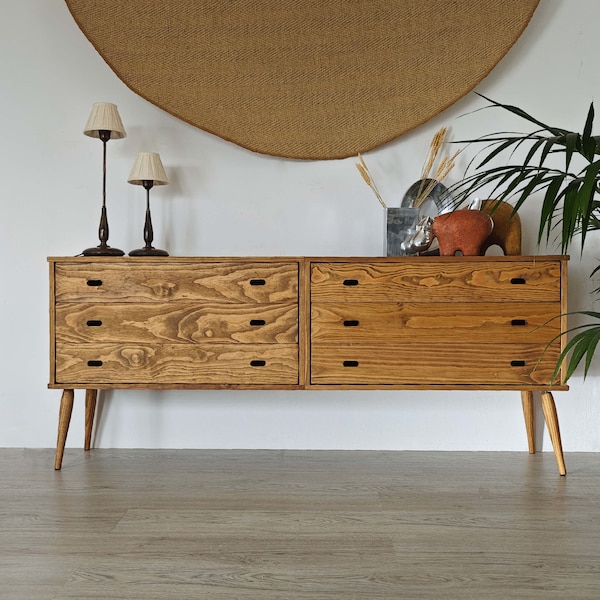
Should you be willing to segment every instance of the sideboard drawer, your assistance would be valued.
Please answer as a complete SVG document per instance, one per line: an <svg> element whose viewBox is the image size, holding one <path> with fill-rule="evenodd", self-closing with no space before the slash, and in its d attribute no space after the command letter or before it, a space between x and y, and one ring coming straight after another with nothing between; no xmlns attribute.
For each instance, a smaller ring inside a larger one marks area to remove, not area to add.
<svg viewBox="0 0 600 600"><path fill-rule="evenodd" d="M157 384L188 385L297 385L299 380L298 357L298 346L291 344L133 344L82 344L58 343L56 349L56 383L67 386L114 384L135 385L149 387Z"/></svg>
<svg viewBox="0 0 600 600"><path fill-rule="evenodd" d="M283 263L203 262L193 263L177 262L164 263L169 268L161 268L156 261L151 264L131 263L122 258L124 264L106 263L101 261L61 263L55 264L55 302L134 302L199 301L225 303L271 303L297 301L299 269L298 263Z"/></svg>
<svg viewBox="0 0 600 600"><path fill-rule="evenodd" d="M323 343L355 344L360 343L403 344L421 344L437 341L453 342L459 339L471 342L492 340L496 343L520 341L528 343L545 343L560 333L560 303L535 303L459 303L350 303L342 304L316 303L311 306L311 341L314 346Z"/></svg>
<svg viewBox="0 0 600 600"><path fill-rule="evenodd" d="M311 298L313 302L455 302L471 301L492 302L516 301L521 302L560 301L560 261L530 262L489 262L463 257L449 261L436 262L410 259L393 263L381 262L311 263Z"/></svg>
<svg viewBox="0 0 600 600"><path fill-rule="evenodd" d="M486 388L521 389L531 386L549 386L560 350L559 342L555 343L544 353L544 345L520 343L507 344L455 343L430 342L426 344L417 343L388 347L377 345L346 346L340 345L330 346L320 345L313 348L311 355L311 385L350 386L354 385L379 386L397 386L433 389L437 386Z"/></svg>
<svg viewBox="0 0 600 600"><path fill-rule="evenodd" d="M226 304L180 302L143 304L115 302L111 303L61 303L56 306L56 340L64 342L92 342L189 343L298 343L298 304Z"/></svg>

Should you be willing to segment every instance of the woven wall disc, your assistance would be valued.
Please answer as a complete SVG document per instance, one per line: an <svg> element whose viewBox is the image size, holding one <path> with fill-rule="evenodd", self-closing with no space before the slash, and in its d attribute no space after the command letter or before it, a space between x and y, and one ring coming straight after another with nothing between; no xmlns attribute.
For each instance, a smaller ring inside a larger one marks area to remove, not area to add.
<svg viewBox="0 0 600 600"><path fill-rule="evenodd" d="M137 94L184 121L254 151L277 156L304 159L326 159L346 157L375 148L420 125L471 91L510 49L528 23L540 0L102 0L65 0L81 30L120 79Z"/></svg>

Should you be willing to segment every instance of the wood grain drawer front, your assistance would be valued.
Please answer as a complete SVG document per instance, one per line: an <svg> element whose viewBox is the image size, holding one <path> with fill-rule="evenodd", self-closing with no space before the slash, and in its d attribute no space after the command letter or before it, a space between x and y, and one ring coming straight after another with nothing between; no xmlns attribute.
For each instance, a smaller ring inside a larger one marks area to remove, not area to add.
<svg viewBox="0 0 600 600"><path fill-rule="evenodd" d="M441 343L433 342L422 344L417 343L387 348L375 345L347 346L340 345L332 346L320 345L313 348L311 360L311 385L335 385L410 386L432 388L436 386L511 387L546 386L550 385L560 348L557 342L544 353L544 346L537 344L495 344Z"/></svg>
<svg viewBox="0 0 600 600"><path fill-rule="evenodd" d="M245 263L217 261L213 263L174 263L162 261L141 264L89 263L56 263L54 271L55 277L55 302L100 302L199 301L225 303L283 303L298 300L299 263Z"/></svg>
<svg viewBox="0 0 600 600"><path fill-rule="evenodd" d="M298 385L298 346L282 344L273 345L189 344L79 344L58 343L56 350L56 383L64 385L103 384L144 385L149 388L154 384L224 385Z"/></svg>
<svg viewBox="0 0 600 600"><path fill-rule="evenodd" d="M313 348L321 344L341 343L408 344L435 341L491 342L495 343L521 341L527 343L547 343L560 333L560 303L462 303L458 304L438 303L398 303L391 304L363 303L327 304L314 304L311 308L311 343Z"/></svg>
<svg viewBox="0 0 600 600"><path fill-rule="evenodd" d="M461 257L456 262L415 260L396 263L375 261L367 263L339 262L316 262L311 264L311 300L316 303L365 302L461 302L466 301L501 302L510 301L515 302L560 301L560 260L520 261L510 262L474 261Z"/></svg>
<svg viewBox="0 0 600 600"><path fill-rule="evenodd" d="M129 342L152 343L230 343L251 344L298 343L298 304L206 304L175 302L138 304L114 302L110 304L62 303L56 307L56 340L63 342Z"/></svg>

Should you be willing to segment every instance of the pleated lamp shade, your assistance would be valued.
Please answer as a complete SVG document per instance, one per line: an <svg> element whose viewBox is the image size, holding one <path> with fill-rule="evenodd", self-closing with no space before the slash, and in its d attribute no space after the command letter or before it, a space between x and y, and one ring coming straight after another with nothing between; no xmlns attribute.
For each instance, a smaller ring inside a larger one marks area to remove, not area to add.
<svg viewBox="0 0 600 600"><path fill-rule="evenodd" d="M90 137L100 138L99 131L110 131L110 139L121 139L127 136L116 105L111 103L94 103L92 110L84 129L84 134Z"/></svg>
<svg viewBox="0 0 600 600"><path fill-rule="evenodd" d="M158 153L146 152L140 152L137 156L128 178L129 183L137 185L144 185L144 181L152 181L154 185L164 185L168 184L168 179Z"/></svg>

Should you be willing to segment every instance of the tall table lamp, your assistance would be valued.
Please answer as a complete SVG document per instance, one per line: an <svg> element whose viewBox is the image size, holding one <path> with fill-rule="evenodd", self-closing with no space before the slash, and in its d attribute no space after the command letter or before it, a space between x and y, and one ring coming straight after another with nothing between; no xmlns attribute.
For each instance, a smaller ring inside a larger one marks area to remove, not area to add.
<svg viewBox="0 0 600 600"><path fill-rule="evenodd" d="M150 191L153 186L169 184L159 153L143 152L138 154L135 161L129 176L128 182L135 185L143 185L146 191L146 210L144 230L144 235L145 247L129 252L129 256L168 256L168 251L157 249L152 246L153 236L153 230L151 218L150 203Z"/></svg>
<svg viewBox="0 0 600 600"><path fill-rule="evenodd" d="M123 251L107 245L109 234L106 206L106 145L109 139L121 139L127 136L116 105L111 103L95 103L84 130L85 135L100 139L103 144L103 172L102 205L99 232L100 245L82 251L83 256L120 256L125 255Z"/></svg>

